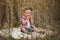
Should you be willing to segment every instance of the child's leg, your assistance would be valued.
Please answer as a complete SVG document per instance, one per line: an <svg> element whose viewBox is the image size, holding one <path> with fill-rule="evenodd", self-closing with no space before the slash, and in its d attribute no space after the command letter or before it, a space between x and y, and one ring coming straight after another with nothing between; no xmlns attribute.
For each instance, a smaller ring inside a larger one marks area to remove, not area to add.
<svg viewBox="0 0 60 40"><path fill-rule="evenodd" d="M39 29L33 25L30 25L33 27L34 31L39 32L40 32L40 29Z"/></svg>
<svg viewBox="0 0 60 40"><path fill-rule="evenodd" d="M26 33L28 31L24 28L20 29L22 30L22 32Z"/></svg>

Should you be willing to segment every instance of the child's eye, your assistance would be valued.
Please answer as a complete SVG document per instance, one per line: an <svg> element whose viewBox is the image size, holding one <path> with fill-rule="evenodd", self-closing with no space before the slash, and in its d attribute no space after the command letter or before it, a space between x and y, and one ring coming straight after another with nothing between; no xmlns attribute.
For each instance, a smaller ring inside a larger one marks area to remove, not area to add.
<svg viewBox="0 0 60 40"><path fill-rule="evenodd" d="M26 14L28 14L27 12Z"/></svg>

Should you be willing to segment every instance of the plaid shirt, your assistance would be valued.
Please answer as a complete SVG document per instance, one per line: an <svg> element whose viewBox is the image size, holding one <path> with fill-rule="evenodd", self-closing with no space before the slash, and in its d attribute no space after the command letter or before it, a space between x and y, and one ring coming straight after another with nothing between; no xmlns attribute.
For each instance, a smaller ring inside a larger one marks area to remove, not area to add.
<svg viewBox="0 0 60 40"><path fill-rule="evenodd" d="M27 28L27 21L26 24L22 24L21 28ZM21 20L22 22L22 20L26 20L26 17L24 15Z"/></svg>

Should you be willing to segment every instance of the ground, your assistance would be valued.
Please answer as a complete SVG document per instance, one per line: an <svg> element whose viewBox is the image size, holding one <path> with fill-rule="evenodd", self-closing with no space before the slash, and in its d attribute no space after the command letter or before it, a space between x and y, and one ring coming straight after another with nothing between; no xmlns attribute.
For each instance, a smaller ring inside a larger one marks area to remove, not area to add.
<svg viewBox="0 0 60 40"><path fill-rule="evenodd" d="M53 31L41 28L40 27L41 31L45 31L45 33L44 34L35 32L33 32L30 34L22 33L20 30L20 28L14 28L12 29L14 30L10 29L10 32L9 29L4 29L0 30L0 36L4 37L5 38L9 37L10 36L11 36L11 38L18 39L25 38L23 39L29 38L27 39L32 39L33 36L33 39L40 38L44 39L45 37L50 36L53 34ZM9 36L9 32L11 34Z"/></svg>

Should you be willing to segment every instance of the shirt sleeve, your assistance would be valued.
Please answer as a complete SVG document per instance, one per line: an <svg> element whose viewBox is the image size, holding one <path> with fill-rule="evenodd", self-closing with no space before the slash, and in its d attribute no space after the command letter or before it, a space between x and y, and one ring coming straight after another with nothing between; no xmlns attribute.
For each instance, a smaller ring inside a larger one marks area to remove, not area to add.
<svg viewBox="0 0 60 40"><path fill-rule="evenodd" d="M24 15L21 19L21 21L26 19L26 17Z"/></svg>

